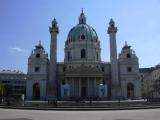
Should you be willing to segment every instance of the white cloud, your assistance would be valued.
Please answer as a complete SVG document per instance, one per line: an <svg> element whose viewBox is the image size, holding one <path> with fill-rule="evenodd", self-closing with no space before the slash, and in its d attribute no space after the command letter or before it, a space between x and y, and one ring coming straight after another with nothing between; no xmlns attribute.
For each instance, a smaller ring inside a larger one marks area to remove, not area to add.
<svg viewBox="0 0 160 120"><path fill-rule="evenodd" d="M17 47L12 47L9 49L19 52L24 53L26 51L24 49Z"/></svg>

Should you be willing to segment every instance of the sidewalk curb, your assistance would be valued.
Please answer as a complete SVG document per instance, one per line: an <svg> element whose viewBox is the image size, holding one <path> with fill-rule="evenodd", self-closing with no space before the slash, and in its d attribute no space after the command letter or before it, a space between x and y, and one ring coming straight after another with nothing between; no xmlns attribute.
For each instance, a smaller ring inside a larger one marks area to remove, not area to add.
<svg viewBox="0 0 160 120"><path fill-rule="evenodd" d="M70 108L72 107L69 108L65 107L67 108L63 107L51 107L53 108L45 107L47 108L43 107L31 107L15 106L0 106L0 108L7 109L14 109L29 110L46 110L51 111L49 110L58 111L103 111L118 110L131 110L146 109L156 109L160 108L160 106L151 106L135 107L113 107L109 108L105 107L93 108L78 108L74 107Z"/></svg>

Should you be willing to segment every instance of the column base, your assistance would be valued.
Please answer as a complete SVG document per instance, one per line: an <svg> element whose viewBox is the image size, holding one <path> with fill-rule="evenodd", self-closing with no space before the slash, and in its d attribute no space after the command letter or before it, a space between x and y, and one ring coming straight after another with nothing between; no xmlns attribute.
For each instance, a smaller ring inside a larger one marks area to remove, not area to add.
<svg viewBox="0 0 160 120"><path fill-rule="evenodd" d="M119 100L121 97L121 90L120 85L112 85L111 90L111 100Z"/></svg>
<svg viewBox="0 0 160 120"><path fill-rule="evenodd" d="M49 101L56 101L57 99L57 97L52 95L47 95L46 100Z"/></svg>

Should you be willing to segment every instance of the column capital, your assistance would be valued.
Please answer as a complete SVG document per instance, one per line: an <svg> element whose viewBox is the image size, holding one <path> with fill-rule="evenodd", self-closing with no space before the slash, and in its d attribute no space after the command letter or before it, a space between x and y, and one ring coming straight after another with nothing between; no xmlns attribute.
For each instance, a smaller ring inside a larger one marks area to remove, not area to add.
<svg viewBox="0 0 160 120"><path fill-rule="evenodd" d="M50 27L49 28L50 33L55 32L55 33L59 33L59 28L57 24L58 24L55 18L54 18L52 22L52 26Z"/></svg>
<svg viewBox="0 0 160 120"><path fill-rule="evenodd" d="M57 27L58 28L49 27L49 29L50 33L54 33L53 32L58 34L59 32L59 28Z"/></svg>
<svg viewBox="0 0 160 120"><path fill-rule="evenodd" d="M111 17L111 19L109 23L108 32L107 30L108 34L112 33L116 33L118 30L116 26L115 28L115 23Z"/></svg>

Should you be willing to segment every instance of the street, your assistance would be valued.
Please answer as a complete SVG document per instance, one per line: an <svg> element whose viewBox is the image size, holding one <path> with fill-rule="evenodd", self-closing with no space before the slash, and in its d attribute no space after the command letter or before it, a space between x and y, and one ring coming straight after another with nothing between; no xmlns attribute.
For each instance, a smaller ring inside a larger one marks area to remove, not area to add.
<svg viewBox="0 0 160 120"><path fill-rule="evenodd" d="M0 120L160 120L160 109L151 109L133 110L125 110L107 111L52 111L34 110L24 110L6 109L0 109Z"/></svg>

